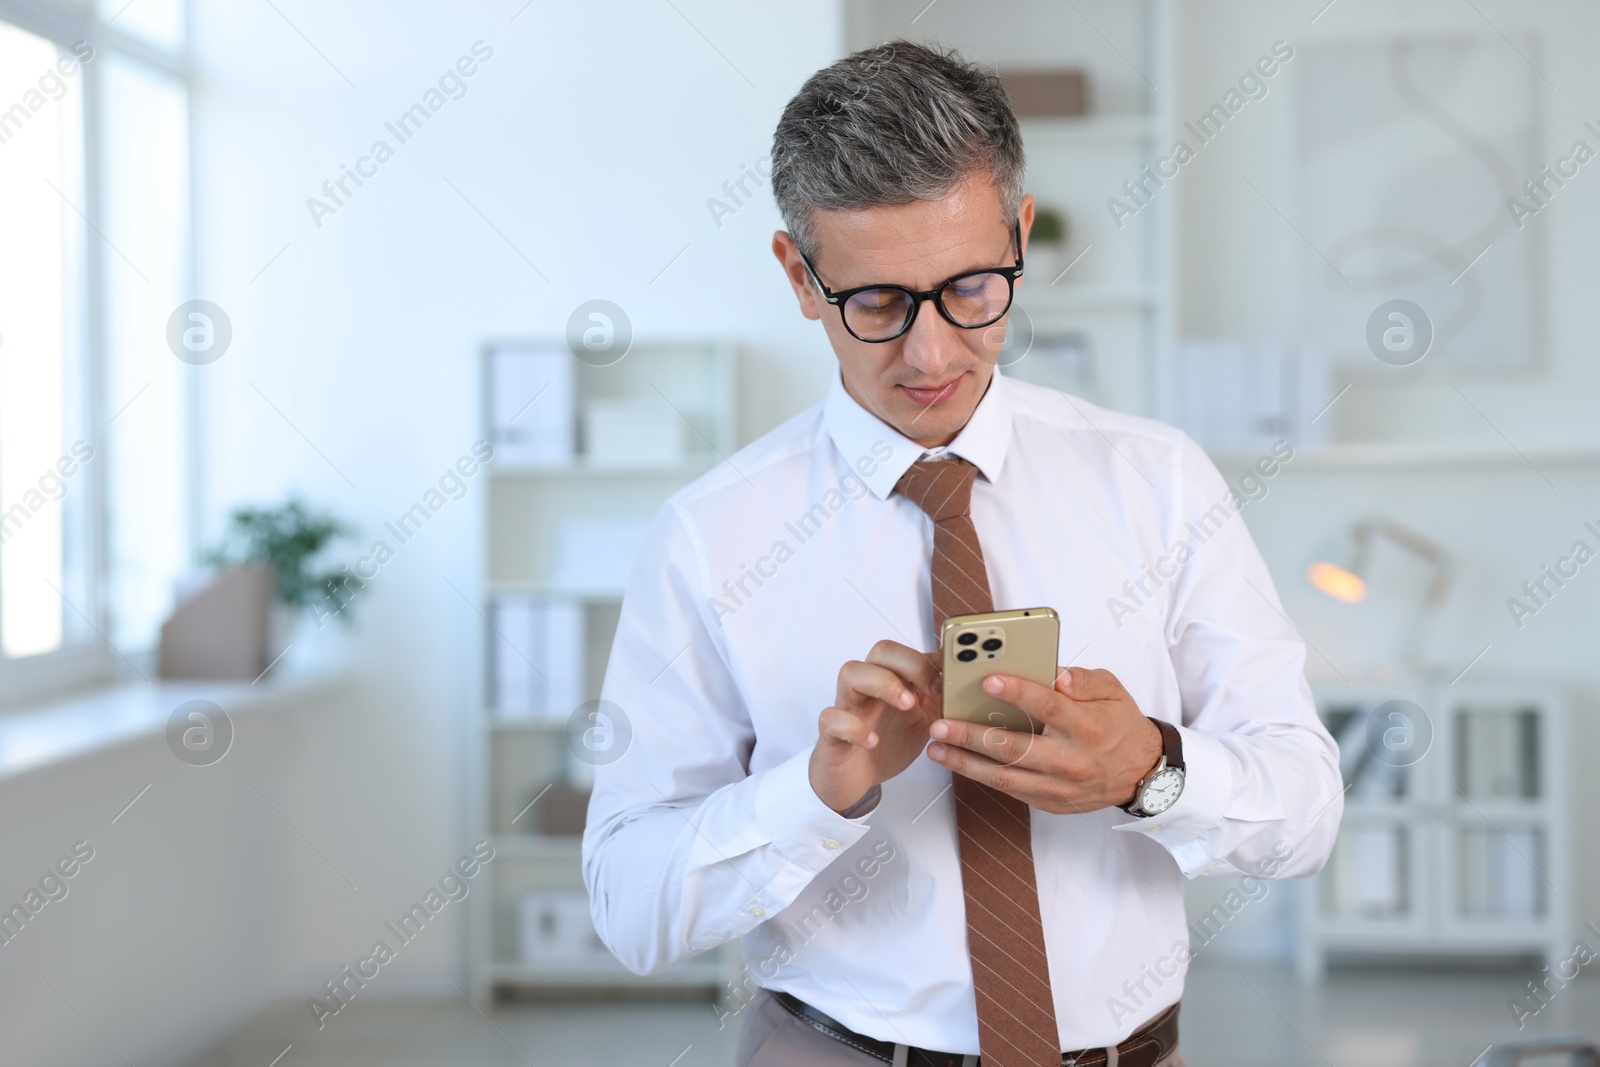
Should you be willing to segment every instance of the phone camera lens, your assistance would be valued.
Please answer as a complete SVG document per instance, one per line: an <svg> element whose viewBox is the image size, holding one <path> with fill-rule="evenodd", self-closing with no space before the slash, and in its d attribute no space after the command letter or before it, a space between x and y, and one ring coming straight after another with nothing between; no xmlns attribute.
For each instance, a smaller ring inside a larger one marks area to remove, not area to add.
<svg viewBox="0 0 1600 1067"><path fill-rule="evenodd" d="M998 638L991 638L983 642L982 647L985 651L994 652L1001 648L1003 642Z"/></svg>
<svg viewBox="0 0 1600 1067"><path fill-rule="evenodd" d="M957 639L958 644L965 645L973 645L977 640L977 634L969 631L960 634Z"/></svg>
<svg viewBox="0 0 1600 1067"><path fill-rule="evenodd" d="M962 662L971 662L977 658L977 652L969 648L958 652L956 658Z"/></svg>

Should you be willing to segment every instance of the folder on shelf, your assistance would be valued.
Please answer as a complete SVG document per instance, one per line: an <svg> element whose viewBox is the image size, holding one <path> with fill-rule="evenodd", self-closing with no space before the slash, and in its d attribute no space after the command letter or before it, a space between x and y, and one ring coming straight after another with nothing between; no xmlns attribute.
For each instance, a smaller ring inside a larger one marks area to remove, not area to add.
<svg viewBox="0 0 1600 1067"><path fill-rule="evenodd" d="M496 598L491 609L491 702L497 716L504 720L564 720L584 701L586 648L584 604L572 599L513 595Z"/></svg>
<svg viewBox="0 0 1600 1067"><path fill-rule="evenodd" d="M536 628L534 601L526 597L501 597L492 604L490 614L490 632L487 636L492 674L490 702L499 718L507 720L531 719L536 708L536 678L529 653Z"/></svg>
<svg viewBox="0 0 1600 1067"><path fill-rule="evenodd" d="M572 463L575 455L575 361L569 352L558 346L527 346L495 348L488 360L487 405L491 437L498 462L505 465L557 466Z"/></svg>

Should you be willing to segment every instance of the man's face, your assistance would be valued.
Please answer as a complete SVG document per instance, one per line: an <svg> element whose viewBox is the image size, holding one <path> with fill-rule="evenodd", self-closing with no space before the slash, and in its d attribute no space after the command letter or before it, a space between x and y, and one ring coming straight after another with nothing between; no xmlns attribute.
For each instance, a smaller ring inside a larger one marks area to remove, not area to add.
<svg viewBox="0 0 1600 1067"><path fill-rule="evenodd" d="M784 267L806 318L820 319L839 361L845 388L858 403L911 440L930 448L949 443L967 422L990 382L1009 315L987 328L962 329L945 320L931 300L923 302L910 329L893 341L865 343L846 331L838 308L825 302L788 234L780 230L774 237L773 250ZM918 292L931 290L952 276L976 269L1014 265L1016 252L999 192L986 176L977 173L944 199L855 210L814 211L816 242L811 261L823 283L833 292L879 283L904 285ZM1024 249L1033 214L1032 197L1024 196L1019 215Z"/></svg>

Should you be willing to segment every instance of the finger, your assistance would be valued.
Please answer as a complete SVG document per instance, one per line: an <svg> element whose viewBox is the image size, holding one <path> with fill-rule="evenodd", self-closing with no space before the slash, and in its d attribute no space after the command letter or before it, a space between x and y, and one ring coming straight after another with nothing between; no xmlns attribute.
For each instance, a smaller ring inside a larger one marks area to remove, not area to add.
<svg viewBox="0 0 1600 1067"><path fill-rule="evenodd" d="M1049 797L1060 793L1059 784L1051 776L1035 770L1004 764L966 748L936 742L928 746L928 756L953 771L1020 799Z"/></svg>
<svg viewBox="0 0 1600 1067"><path fill-rule="evenodd" d="M941 719L931 725L930 737L987 757L999 764L1045 770L1043 751L1034 749L1038 736L1030 732L1020 732L984 724L954 719ZM1059 739L1051 739L1053 743L1061 743Z"/></svg>
<svg viewBox="0 0 1600 1067"><path fill-rule="evenodd" d="M1124 687L1112 672L1102 669L1089 669L1078 667L1071 667L1059 672L1056 687L1058 692L1070 699L1081 702L1118 699L1127 695Z"/></svg>
<svg viewBox="0 0 1600 1067"><path fill-rule="evenodd" d="M939 692L940 674L933 657L891 640L883 640L875 644L867 657L867 662L885 667L898 675L910 686L927 693Z"/></svg>
<svg viewBox="0 0 1600 1067"><path fill-rule="evenodd" d="M1008 675L996 674L985 678L983 685L984 691L992 697L1021 709L1037 721L1053 727L1065 733L1071 729L1071 720L1066 703L1056 691L1033 681Z"/></svg>
<svg viewBox="0 0 1600 1067"><path fill-rule="evenodd" d="M837 707L828 707L823 710L819 717L819 732L821 736L865 748L875 747L877 743L877 735L861 717L848 709Z"/></svg>
<svg viewBox="0 0 1600 1067"><path fill-rule="evenodd" d="M883 701L893 707L908 710L916 705L916 695L898 673L884 666L860 661L852 661L841 668L839 679L839 703L857 703L863 699Z"/></svg>

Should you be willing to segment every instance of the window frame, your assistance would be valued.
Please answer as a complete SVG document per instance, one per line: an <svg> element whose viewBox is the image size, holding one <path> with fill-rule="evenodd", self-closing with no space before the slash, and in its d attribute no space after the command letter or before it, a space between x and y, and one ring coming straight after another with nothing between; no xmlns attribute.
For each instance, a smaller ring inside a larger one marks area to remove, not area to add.
<svg viewBox="0 0 1600 1067"><path fill-rule="evenodd" d="M106 636L111 616L109 502L111 498L109 416L107 256L116 254L85 227L80 315L80 350L70 354L81 382L71 402L81 407L69 415L96 449L96 461L85 464L84 561L88 603L63 606L68 614L82 613L90 631L50 652L15 659L0 652L0 715L12 707L76 688L127 681L154 681L156 653L154 648L120 649ZM122 31L99 17L92 0L40 0L34 3L0 0L0 21L50 41L69 52L75 42L86 41L98 57L114 55L173 81L184 93L186 134L184 169L188 176L182 279L186 291L195 291L196 236L195 232L194 67L191 54L194 15L190 4L183 2L183 43L170 50ZM102 64L92 61L81 66L84 214L91 220L104 219L107 205ZM184 427L179 481L184 502L184 554L194 558L200 526L201 451L199 447L200 393L195 367L182 372Z"/></svg>

